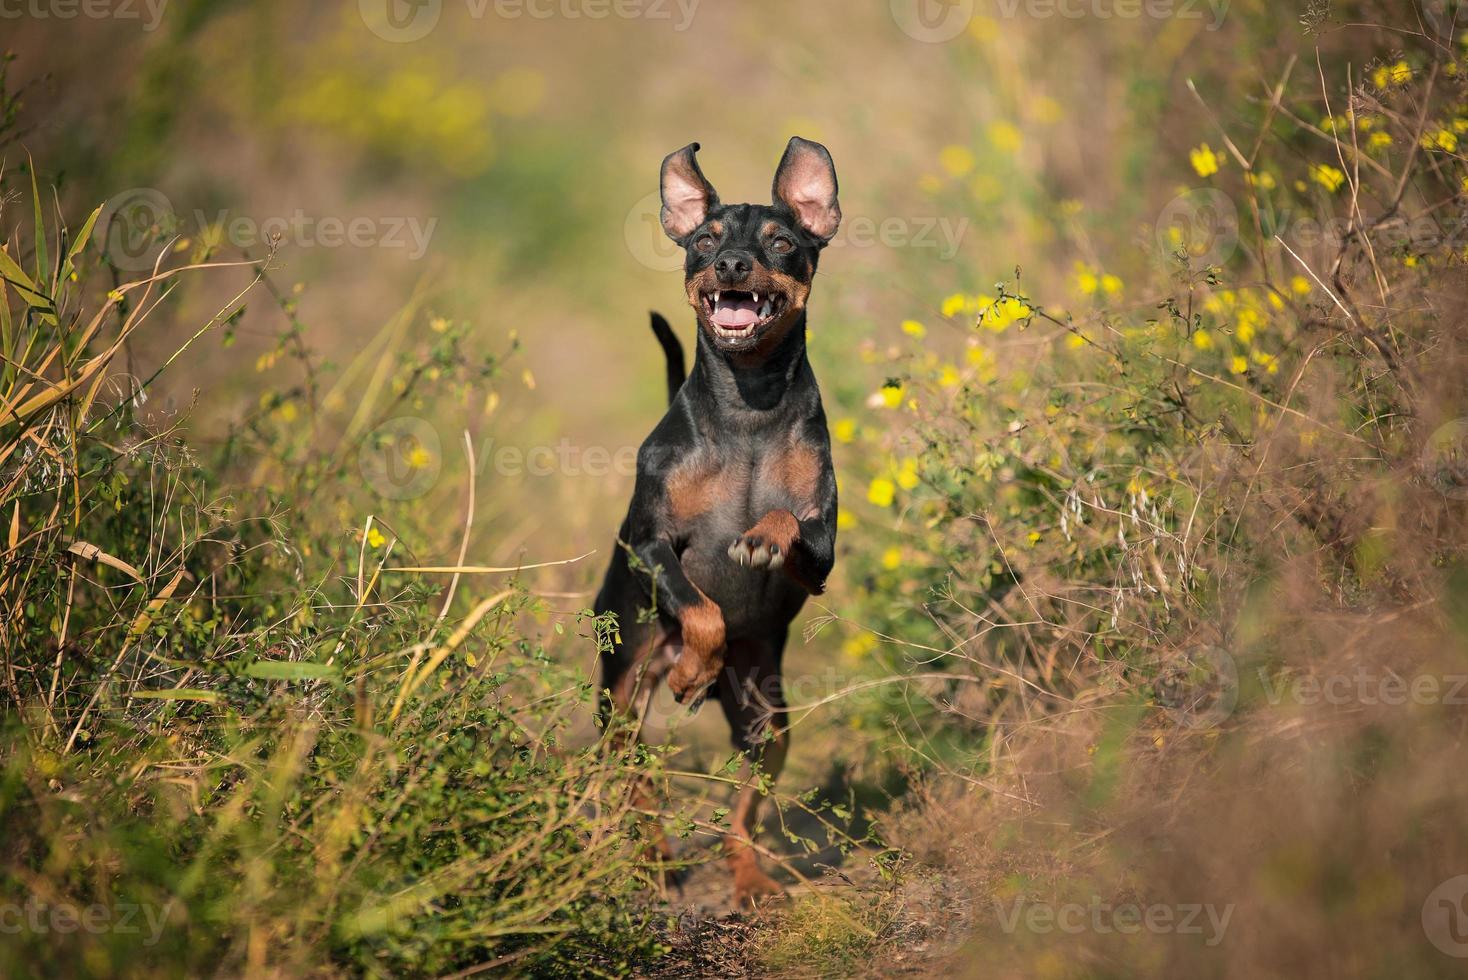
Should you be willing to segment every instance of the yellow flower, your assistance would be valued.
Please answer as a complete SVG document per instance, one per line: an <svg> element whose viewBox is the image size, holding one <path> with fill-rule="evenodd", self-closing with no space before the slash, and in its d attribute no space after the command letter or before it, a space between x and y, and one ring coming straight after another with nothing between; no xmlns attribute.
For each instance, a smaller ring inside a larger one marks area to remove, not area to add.
<svg viewBox="0 0 1468 980"><path fill-rule="evenodd" d="M856 525L856 521L855 516L849 511L843 508L838 508L837 519L837 526L838 530L848 530Z"/></svg>
<svg viewBox="0 0 1468 980"><path fill-rule="evenodd" d="M1402 85L1411 80L1412 71L1410 67L1405 61L1400 61L1390 66L1383 65L1374 70L1372 74L1373 84L1379 89L1385 89L1390 85Z"/></svg>
<svg viewBox="0 0 1468 980"><path fill-rule="evenodd" d="M1214 342L1211 335L1207 330L1199 329L1194 334L1192 338L1192 342L1195 347L1200 350L1211 350L1214 346Z"/></svg>
<svg viewBox="0 0 1468 980"><path fill-rule="evenodd" d="M1032 547L1038 543L1039 543L1042 538L1041 532L1036 531L1031 531L1027 536L1027 543Z"/></svg>
<svg viewBox="0 0 1468 980"><path fill-rule="evenodd" d="M939 155L939 162L943 169L955 177L960 177L972 170L975 161L973 153L967 148L959 145L950 145L943 148Z"/></svg>
<svg viewBox="0 0 1468 980"><path fill-rule="evenodd" d="M848 657L857 658L863 656L871 652L877 645L877 641L871 633L863 631L846 639L842 645L842 653Z"/></svg>
<svg viewBox="0 0 1468 980"><path fill-rule="evenodd" d="M1244 307L1238 311L1237 335L1241 342L1248 343L1254 336L1258 327L1263 324L1263 318L1257 309L1250 307Z"/></svg>
<svg viewBox="0 0 1468 980"><path fill-rule="evenodd" d="M1270 374L1275 374L1278 370L1278 361L1275 355L1260 351L1255 350L1250 352L1253 360L1262 367Z"/></svg>
<svg viewBox="0 0 1468 980"><path fill-rule="evenodd" d="M435 316L430 321L430 326L431 330L437 333L441 333L446 331L449 325L449 321L445 318L441 316Z"/></svg>
<svg viewBox="0 0 1468 980"><path fill-rule="evenodd" d="M946 363L941 367L938 379L938 384L942 387L949 388L957 386L961 379L956 367L950 363Z"/></svg>
<svg viewBox="0 0 1468 980"><path fill-rule="evenodd" d="M1230 366L1231 372L1235 374L1243 374L1247 372L1248 368L1248 361L1246 357L1238 355L1231 357Z"/></svg>
<svg viewBox="0 0 1468 980"><path fill-rule="evenodd" d="M843 443L851 443L855 437L857 429L856 420L849 418L841 418L836 421L832 428L832 434L837 441Z"/></svg>
<svg viewBox="0 0 1468 980"><path fill-rule="evenodd" d="M886 385L879 392L880 399L882 404L889 408L895 408L902 403L903 395L903 387L900 385Z"/></svg>
<svg viewBox="0 0 1468 980"><path fill-rule="evenodd" d="M385 536L374 526L369 531L367 537L367 543L370 547L375 549L380 548L385 544L386 540Z"/></svg>
<svg viewBox="0 0 1468 980"><path fill-rule="evenodd" d="M890 507L895 499L896 486L890 480L880 477L871 481L867 493L867 500L879 507Z"/></svg>
<svg viewBox="0 0 1468 980"><path fill-rule="evenodd" d="M974 15L968 24L968 31L974 39L982 43L992 41L998 38L1000 33L998 23L994 18L981 15Z"/></svg>
<svg viewBox="0 0 1468 980"><path fill-rule="evenodd" d="M980 324L997 333L1002 332L1014 323L1029 317L1032 312L1028 306L1010 296L992 303L982 310L980 316Z"/></svg>
<svg viewBox="0 0 1468 980"><path fill-rule="evenodd" d="M897 569L901 565L902 554L900 549L896 547L889 547L883 553L881 559L881 563L884 569L893 570Z"/></svg>
<svg viewBox="0 0 1468 980"><path fill-rule="evenodd" d="M1087 295L1093 295L1100 287L1100 277L1088 267L1078 263L1076 267L1075 283L1080 292Z"/></svg>
<svg viewBox="0 0 1468 980"><path fill-rule="evenodd" d="M1004 192L1004 185L990 173L979 173L974 176L970 183L970 190L975 199L982 203L992 203L1000 199Z"/></svg>
<svg viewBox="0 0 1468 980"><path fill-rule="evenodd" d="M1058 122L1063 118L1064 110L1060 102L1049 96L1040 96L1031 103L1032 112L1035 120L1043 124L1052 124Z"/></svg>
<svg viewBox="0 0 1468 980"><path fill-rule="evenodd" d="M1277 185L1275 177L1267 171L1256 171L1248 174L1246 178L1250 184L1266 191L1275 189Z"/></svg>
<svg viewBox="0 0 1468 980"><path fill-rule="evenodd" d="M1225 159L1213 150L1207 142L1189 152L1192 165L1199 177L1206 178L1218 173Z"/></svg>
<svg viewBox="0 0 1468 980"><path fill-rule="evenodd" d="M1327 164L1315 164L1310 167L1310 175L1312 179L1333 193L1339 190L1346 178L1344 173L1338 169Z"/></svg>
<svg viewBox="0 0 1468 980"><path fill-rule="evenodd" d="M1299 296L1309 295L1312 290L1312 286L1310 282L1306 277L1299 275L1295 275L1291 280L1290 284L1292 292Z"/></svg>
<svg viewBox="0 0 1468 980"><path fill-rule="evenodd" d="M407 461L408 466L412 469L422 469L428 466L432 461L432 456L423 446L419 445L413 447L408 454Z"/></svg>
<svg viewBox="0 0 1468 980"><path fill-rule="evenodd" d="M1393 138L1389 133L1382 131L1372 132L1368 140L1368 149L1373 150L1380 150L1393 144Z"/></svg>
<svg viewBox="0 0 1468 980"><path fill-rule="evenodd" d="M1071 349L1076 349L1085 346L1087 340L1082 334L1074 333L1067 336L1065 342L1067 347Z"/></svg>
<svg viewBox="0 0 1468 980"><path fill-rule="evenodd" d="M921 339L926 335L926 330L923 324L915 320L909 319L902 322L901 327L903 332L917 339Z"/></svg>
<svg viewBox="0 0 1468 980"><path fill-rule="evenodd" d="M1000 120L990 124L987 131L988 138L995 148L1006 153L1015 153L1019 151L1022 145L1022 136L1018 128L1008 121Z"/></svg>
<svg viewBox="0 0 1468 980"><path fill-rule="evenodd" d="M1430 150L1438 149L1448 153L1456 152L1458 145L1458 139L1456 134L1448 129L1439 127L1435 132L1424 135L1421 141L1422 148Z"/></svg>
<svg viewBox="0 0 1468 980"><path fill-rule="evenodd" d="M895 478L898 486L905 490L911 490L918 486L919 481L916 458L908 457L902 460L897 470Z"/></svg>
<svg viewBox="0 0 1468 980"><path fill-rule="evenodd" d="M1107 295L1114 295L1120 292L1123 287L1122 279L1110 273L1102 274L1100 284L1101 288Z"/></svg>
<svg viewBox="0 0 1468 980"><path fill-rule="evenodd" d="M968 305L968 299L963 293L956 293L950 295L944 299L941 308L942 315L945 317L952 317L963 311Z"/></svg>

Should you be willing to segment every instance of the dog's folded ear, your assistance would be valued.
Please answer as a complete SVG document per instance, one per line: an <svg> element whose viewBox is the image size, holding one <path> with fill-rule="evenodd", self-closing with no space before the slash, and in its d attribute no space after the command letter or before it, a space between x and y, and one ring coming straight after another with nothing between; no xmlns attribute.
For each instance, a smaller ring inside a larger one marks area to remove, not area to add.
<svg viewBox="0 0 1468 980"><path fill-rule="evenodd" d="M696 158L699 144L694 142L667 156L662 163L660 180L661 206L661 223L669 237L680 244L695 230L703 224L710 209L719 202L717 194L702 173Z"/></svg>
<svg viewBox="0 0 1468 980"><path fill-rule="evenodd" d="M775 202L785 205L793 212L800 226L814 237L817 245L826 245L834 235L841 220L837 179L831 156L823 145L797 137L791 138L775 175L772 194Z"/></svg>

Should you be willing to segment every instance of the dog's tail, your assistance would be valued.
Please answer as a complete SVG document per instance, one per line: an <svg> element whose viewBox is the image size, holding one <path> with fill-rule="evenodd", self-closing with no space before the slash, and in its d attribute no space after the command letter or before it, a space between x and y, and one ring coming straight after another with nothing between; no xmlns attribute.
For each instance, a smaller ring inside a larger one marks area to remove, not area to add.
<svg viewBox="0 0 1468 980"><path fill-rule="evenodd" d="M656 312L651 312L651 327L662 347L666 358L666 374L669 403L673 400L682 386L686 377L685 359L682 345L666 319Z"/></svg>

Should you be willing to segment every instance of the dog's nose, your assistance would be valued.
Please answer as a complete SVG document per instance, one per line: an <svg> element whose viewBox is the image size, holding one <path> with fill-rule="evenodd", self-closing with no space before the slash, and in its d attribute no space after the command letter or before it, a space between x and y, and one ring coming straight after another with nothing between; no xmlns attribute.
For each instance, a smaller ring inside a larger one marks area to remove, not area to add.
<svg viewBox="0 0 1468 980"><path fill-rule="evenodd" d="M736 285L744 280L752 270L753 259L749 253L740 251L730 251L722 254L715 262L715 271L720 282L726 285Z"/></svg>

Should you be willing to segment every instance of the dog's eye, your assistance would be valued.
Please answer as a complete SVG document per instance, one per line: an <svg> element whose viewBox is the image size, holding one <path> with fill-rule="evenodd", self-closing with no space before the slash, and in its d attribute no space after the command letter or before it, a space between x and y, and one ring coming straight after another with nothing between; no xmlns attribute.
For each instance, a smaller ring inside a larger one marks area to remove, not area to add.
<svg viewBox="0 0 1468 980"><path fill-rule="evenodd" d="M701 252L706 252L711 250L715 244L715 240L713 236L708 234L703 234L695 242L695 248Z"/></svg>
<svg viewBox="0 0 1468 980"><path fill-rule="evenodd" d="M773 239L770 246L773 251L778 254L786 254L790 252L794 249L794 243L788 238L781 236Z"/></svg>

